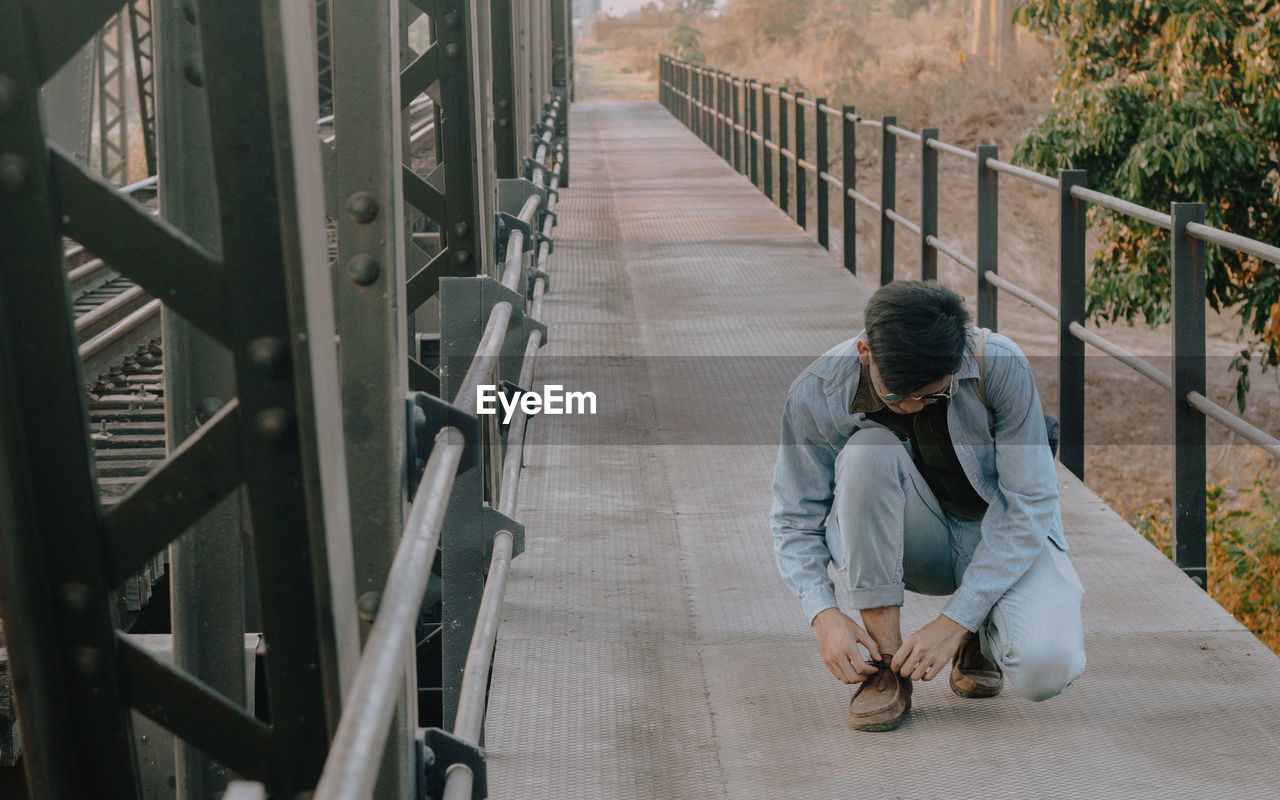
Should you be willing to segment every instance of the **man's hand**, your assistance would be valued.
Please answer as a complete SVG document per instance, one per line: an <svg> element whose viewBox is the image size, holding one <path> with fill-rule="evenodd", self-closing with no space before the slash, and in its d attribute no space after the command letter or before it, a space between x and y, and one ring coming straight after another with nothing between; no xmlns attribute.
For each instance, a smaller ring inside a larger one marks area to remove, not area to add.
<svg viewBox="0 0 1280 800"><path fill-rule="evenodd" d="M891 666L894 671L913 680L931 680L939 674L949 659L955 654L968 630L945 615L940 614L937 618L906 638L894 657Z"/></svg>
<svg viewBox="0 0 1280 800"><path fill-rule="evenodd" d="M858 647L859 642L866 647L873 659L879 660L881 655L875 640L860 626L837 608L832 607L824 610L815 617L812 624L816 632L824 663L836 678L846 684L860 683L876 672L876 667L867 663Z"/></svg>

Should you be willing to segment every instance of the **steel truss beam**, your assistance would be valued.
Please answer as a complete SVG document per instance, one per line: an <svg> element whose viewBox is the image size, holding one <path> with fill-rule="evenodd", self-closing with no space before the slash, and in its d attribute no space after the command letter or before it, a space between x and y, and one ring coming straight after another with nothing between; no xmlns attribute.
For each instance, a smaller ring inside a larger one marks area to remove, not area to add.
<svg viewBox="0 0 1280 800"><path fill-rule="evenodd" d="M133 0L128 6L139 111L148 176L157 174L155 86L154 67L154 39L151 0Z"/></svg>
<svg viewBox="0 0 1280 800"><path fill-rule="evenodd" d="M122 18L117 14L110 18L100 34L101 46L98 51L98 120L100 155L99 171L107 181L119 185L126 183L128 160L128 133L125 89L124 48Z"/></svg>
<svg viewBox="0 0 1280 800"><path fill-rule="evenodd" d="M276 795L291 795L314 787L341 704L342 686L358 652L345 467L341 437L331 292L324 254L315 97L314 30L310 9L277 0L204 0L198 4L203 61L189 71L207 87L221 248L216 257L172 226L155 219L45 141L37 99L38 88L116 9L105 3L54 1L31 13L29 4L0 5L0 360L5 380L0 399L0 605L11 640L23 645L9 653L15 684L24 688L18 714L27 742L28 791L36 797L136 797L139 789L128 710L139 710L243 776L264 781ZM237 394L164 465L111 512L99 509L62 255L62 236L71 236L178 309L232 351ZM178 668L163 665L120 634L109 594L124 576L237 485L246 486L263 613L270 728Z"/></svg>

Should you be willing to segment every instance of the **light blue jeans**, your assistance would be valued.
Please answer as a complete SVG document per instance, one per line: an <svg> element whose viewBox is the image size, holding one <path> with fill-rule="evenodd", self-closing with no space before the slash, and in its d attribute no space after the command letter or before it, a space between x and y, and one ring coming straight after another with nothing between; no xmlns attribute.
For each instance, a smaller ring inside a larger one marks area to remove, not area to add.
<svg viewBox="0 0 1280 800"><path fill-rule="evenodd" d="M927 595L951 595L958 587L981 538L981 522L961 520L943 511L903 444L888 430L868 427L853 434L836 459L833 510L838 519L849 577L851 606L857 610L903 605L904 589ZM978 631L985 656L997 662L1020 695L1039 702L1064 692L1085 668L1081 607L1084 589L1066 554L1047 540L1029 569L999 598Z"/></svg>

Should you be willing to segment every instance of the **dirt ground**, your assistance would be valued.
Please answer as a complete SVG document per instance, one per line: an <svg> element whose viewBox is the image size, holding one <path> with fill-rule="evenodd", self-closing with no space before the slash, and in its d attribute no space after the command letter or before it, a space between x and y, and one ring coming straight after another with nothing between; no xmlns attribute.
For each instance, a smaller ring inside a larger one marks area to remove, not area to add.
<svg viewBox="0 0 1280 800"><path fill-rule="evenodd" d="M1173 402L1164 389L1099 351L1087 347L1085 483L1131 522L1146 513L1165 517L1171 509ZM1056 306L1057 300L1057 197L1054 191L1006 176L1000 180L1000 275ZM999 330L1015 339L1031 359L1047 412L1056 414L1057 376L1057 322L1007 294L999 301ZM575 89L577 99L597 101L657 99L654 78L620 64L605 46L589 40L575 44ZM942 154L939 169L939 237L970 256L976 250L976 182L973 162ZM1275 466L1265 454L1209 420L1208 480L1225 485L1228 499L1261 476L1275 486ZM1208 398L1234 412L1235 375L1227 366L1239 349L1237 316L1210 312L1207 320ZM1140 322L1134 328L1122 323L1090 327L1098 334L1169 372L1172 334L1168 325L1152 329ZM1259 374L1255 368L1244 418L1268 433L1280 432L1280 371ZM897 210L909 219L919 219L920 157L911 142L901 142L897 162ZM878 270L879 235L878 218L865 208L858 215L858 260L869 272ZM879 145L859 142L858 189L873 198L879 197ZM938 277L974 302L977 276L941 255ZM909 231L899 228L896 245L899 276L919 275L919 243ZM865 129L862 141L878 140L878 131ZM1013 143L998 142L1006 159ZM833 248L842 240L838 233L832 233Z"/></svg>

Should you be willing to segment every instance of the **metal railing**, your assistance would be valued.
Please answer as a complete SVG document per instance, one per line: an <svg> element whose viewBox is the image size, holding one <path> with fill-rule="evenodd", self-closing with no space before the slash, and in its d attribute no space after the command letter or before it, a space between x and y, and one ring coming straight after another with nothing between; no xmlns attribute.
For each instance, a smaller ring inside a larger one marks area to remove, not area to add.
<svg viewBox="0 0 1280 800"><path fill-rule="evenodd" d="M445 425L436 434L359 663L315 794L316 800L368 796L373 789L396 701L399 671L414 642L414 630L466 447L477 446L458 428ZM464 668L452 735L453 740L470 749L477 762L454 762L444 775L444 798L471 798L477 763L483 766L480 739L488 679L510 562L515 553L515 531L500 529L493 535L492 554ZM552 135L563 101L558 96L547 108L534 159L532 185L546 190L547 202L542 214L542 194L534 193L525 200L517 217L523 224L541 223L534 258L526 265L525 233L519 227L506 233L506 257L501 285L512 292L528 283L529 317L540 317L551 248L549 237L556 218L554 213L564 161L564 142L553 143ZM468 416L475 413L476 386L492 380L508 337L521 331L511 324L517 310L509 299L492 305L476 351L453 396L452 408ZM527 416L521 404L510 424L497 503L498 512L509 519L515 512ZM529 332L520 369L520 386L531 386L537 352L544 338L540 328ZM555 162L549 171L544 163L550 155Z"/></svg>
<svg viewBox="0 0 1280 800"><path fill-rule="evenodd" d="M1206 225L1202 203L1172 203L1168 214L1087 188L1085 171L1062 169L1056 178L999 160L995 146L981 146L972 151L941 141L937 129L906 130L890 115L876 121L859 116L852 105L837 107L820 98L809 103L800 92L773 89L768 84L664 56L660 60L659 99L670 112L751 181L788 212L787 160L779 158L776 190L771 154L785 154L789 135L797 141L795 163L816 173L818 243L829 249L829 190L838 189L843 205L843 264L856 274L856 208L861 204L879 217L880 284L895 279L895 232L900 226L920 239L920 278L936 279L939 253L977 275L977 324L997 330L1000 290L1056 321L1059 327L1059 410L1061 426L1060 462L1079 478L1084 476L1085 343L1114 358L1171 393L1174 418L1174 562L1201 586L1206 586L1206 419L1211 419L1275 458L1280 458L1280 441L1206 398L1205 293L1206 244L1213 243L1280 265L1280 248ZM1100 206L1171 231L1172 345L1172 376L1085 328L1085 248L1087 204ZM998 275L998 179L1001 174L1054 191L1060 198L1059 299L1056 306ZM976 163L977 243L973 258L938 238L938 155L942 153ZM922 169L920 220L912 220L895 210L897 145L900 138L919 147ZM879 202L856 189L857 128L880 129L881 161ZM842 174L833 175L826 128L832 121L840 124ZM812 165L803 159L806 108L813 108L817 154ZM804 177L796 182L794 220L807 229ZM773 130L775 103L780 126L775 144Z"/></svg>

